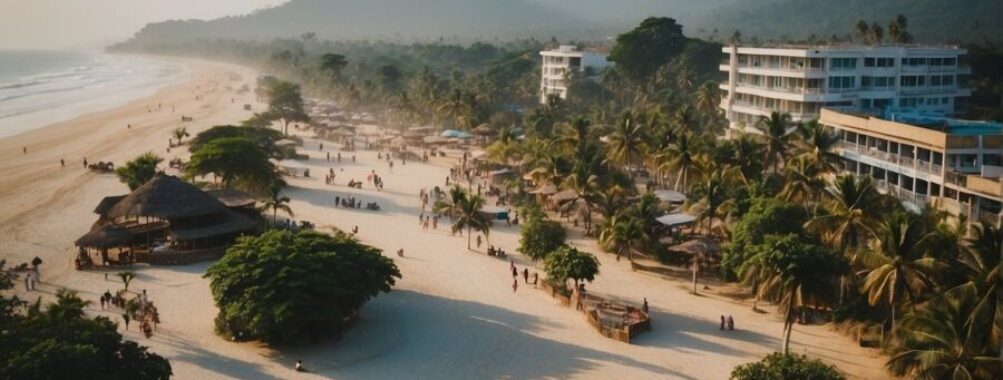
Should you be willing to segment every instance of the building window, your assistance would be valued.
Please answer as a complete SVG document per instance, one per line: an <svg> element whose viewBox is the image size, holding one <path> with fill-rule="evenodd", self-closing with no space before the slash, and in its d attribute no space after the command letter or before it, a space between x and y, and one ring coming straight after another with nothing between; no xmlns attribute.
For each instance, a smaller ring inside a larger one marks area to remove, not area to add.
<svg viewBox="0 0 1003 380"><path fill-rule="evenodd" d="M857 58L831 58L831 69L836 70L844 70L855 69L857 64Z"/></svg>
<svg viewBox="0 0 1003 380"><path fill-rule="evenodd" d="M867 67L874 67L875 65L875 58L864 58L864 66Z"/></svg>
<svg viewBox="0 0 1003 380"><path fill-rule="evenodd" d="M947 76L943 76L943 78L942 82L944 86L950 86L954 85L955 81L955 77L951 75L945 75Z"/></svg>
<svg viewBox="0 0 1003 380"><path fill-rule="evenodd" d="M894 67L895 65L895 59L893 58L877 58L876 63L878 68L879 67Z"/></svg>
<svg viewBox="0 0 1003 380"><path fill-rule="evenodd" d="M955 58L944 58L943 61L943 66L955 66L957 62L957 59Z"/></svg>
<svg viewBox="0 0 1003 380"><path fill-rule="evenodd" d="M842 76L838 77L828 77L828 85L829 89L845 89L854 88L856 85L855 81L856 77L852 76Z"/></svg>
<svg viewBox="0 0 1003 380"><path fill-rule="evenodd" d="M925 76L902 76L900 80L900 86L905 87L917 87L925 85Z"/></svg>

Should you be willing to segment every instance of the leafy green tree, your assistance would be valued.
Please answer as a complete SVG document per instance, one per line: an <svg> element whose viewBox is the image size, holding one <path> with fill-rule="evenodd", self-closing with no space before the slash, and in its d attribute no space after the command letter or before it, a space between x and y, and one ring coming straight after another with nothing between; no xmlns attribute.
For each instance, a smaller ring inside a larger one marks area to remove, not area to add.
<svg viewBox="0 0 1003 380"><path fill-rule="evenodd" d="M320 69L330 75L332 82L336 83L341 81L342 72L349 63L343 55L331 53L328 53L321 56Z"/></svg>
<svg viewBox="0 0 1003 380"><path fill-rule="evenodd" d="M186 174L191 177L208 174L212 174L221 180L221 185L225 188L240 188L253 193L263 193L279 180L273 164L269 160L267 154L253 141L247 138L235 138L221 138L212 140L193 152L189 164L186 169Z"/></svg>
<svg viewBox="0 0 1003 380"><path fill-rule="evenodd" d="M302 97L299 85L287 82L280 81L270 86L267 90L269 102L267 114L275 120L280 120L283 125L283 134L288 135L288 124L291 122L309 122L310 118L305 111Z"/></svg>
<svg viewBox="0 0 1003 380"><path fill-rule="evenodd" d="M746 261L741 269L742 280L748 284L753 284L758 297L776 302L783 315L784 326L782 344L782 353L789 353L790 336L799 310L809 306L818 307L833 304L835 300L836 279L849 269L848 261L823 247L813 244L796 234L766 236L762 244L755 246L753 257Z"/></svg>
<svg viewBox="0 0 1003 380"><path fill-rule="evenodd" d="M631 31L618 36L615 44L609 55L609 60L616 63L616 69L623 72L629 78L639 83L653 76L657 69L668 63L685 48L687 38L683 35L682 28L674 19L662 17L660 18L652 17L644 20L638 27Z"/></svg>
<svg viewBox="0 0 1003 380"><path fill-rule="evenodd" d="M985 223L978 226L973 232L973 236L967 240L966 247L959 260L967 271L969 281L960 286L973 286L977 292L977 301L966 321L966 328L970 330L990 331L985 337L990 347L995 347L997 353L1003 354L1003 253L1003 230Z"/></svg>
<svg viewBox="0 0 1003 380"><path fill-rule="evenodd" d="M579 251L575 248L564 245L549 254L545 261L545 270L550 281L556 284L562 284L568 279L573 279L576 288L581 281L591 282L599 272L600 263L591 253Z"/></svg>
<svg viewBox="0 0 1003 380"><path fill-rule="evenodd" d="M131 341L123 341L115 323L103 316L92 319L86 317L83 309L88 304L72 292L61 291L57 293L56 302L45 307L39 302L20 312L20 307L4 310L0 320L3 333L0 337L0 373L4 378L19 379L168 379L172 374L170 363L162 357ZM0 290L10 289L10 283L0 284Z"/></svg>
<svg viewBox="0 0 1003 380"><path fill-rule="evenodd" d="M389 292L400 274L396 265L376 248L362 244L343 234L331 236L309 231L294 233L282 230L271 230L260 236L241 238L222 259L207 269L205 277L210 279L210 288L219 311L216 321L217 332L243 340L257 339L271 344L313 341L340 332L366 302L381 292Z"/></svg>
<svg viewBox="0 0 1003 380"><path fill-rule="evenodd" d="M537 218L526 218L521 227L521 231L519 251L534 260L534 261L544 259L552 252L564 245L567 233L565 229L561 223L543 218L535 217Z"/></svg>
<svg viewBox="0 0 1003 380"><path fill-rule="evenodd" d="M835 367L828 365L817 359L809 359L806 355L785 354L774 352L760 361L741 365L734 368L730 376L730 380L844 380L845 378Z"/></svg>
<svg viewBox="0 0 1003 380"><path fill-rule="evenodd" d="M121 182L125 183L131 190L134 190L152 179L157 174L157 165L163 161L163 158L151 152L147 152L128 162L123 166L116 168L115 172Z"/></svg>
<svg viewBox="0 0 1003 380"><path fill-rule="evenodd" d="M739 269L747 259L753 256L754 246L762 244L766 235L782 235L802 232L801 225L807 220L808 216L804 208L796 204L773 198L752 198L750 208L731 226L731 240L723 246L722 269L722 274L725 278L734 279Z"/></svg>
<svg viewBox="0 0 1003 380"><path fill-rule="evenodd" d="M281 131L276 131L271 129L243 126L236 126L223 125L219 126L215 126L196 135L190 144L189 148L191 152L197 151L210 142L217 139L226 138L246 138L253 141L272 158L283 158L287 157L284 151L276 145L276 142L284 138Z"/></svg>
<svg viewBox="0 0 1003 380"><path fill-rule="evenodd" d="M277 211L283 211L291 217L295 216L289 204L291 198L281 195L281 187L277 186L272 186L268 197L260 208L259 211L271 211L273 215L273 224L277 223Z"/></svg>
<svg viewBox="0 0 1003 380"><path fill-rule="evenodd" d="M928 303L914 312L906 315L898 329L899 341L893 349L895 353L887 363L888 369L897 376L907 376L918 379L997 379L1003 376L1003 361L993 351L993 347L986 344L992 331L988 329L973 328L968 324L969 316L977 312L979 297L976 287L972 284L966 284L949 291L934 301Z"/></svg>

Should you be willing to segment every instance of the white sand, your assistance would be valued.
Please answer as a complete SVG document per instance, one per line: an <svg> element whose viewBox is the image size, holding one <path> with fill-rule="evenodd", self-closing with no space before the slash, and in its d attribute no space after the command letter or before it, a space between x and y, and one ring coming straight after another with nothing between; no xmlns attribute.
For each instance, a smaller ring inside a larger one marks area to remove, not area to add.
<svg viewBox="0 0 1003 380"><path fill-rule="evenodd" d="M423 232L418 225L418 190L425 186L443 185L447 169L410 161L403 167L398 160L392 172L371 151L357 151L358 163L351 163L351 153L343 153L342 165L326 162L315 141L308 139L304 152L310 153L313 178L292 178L285 194L291 197L296 218L348 230L357 224L360 239L383 249L398 263L404 276L392 293L379 296L362 310L360 322L339 341L282 350L228 342L213 334L212 321L216 313L203 272L208 263L176 267L139 267L131 289L146 289L159 307L164 322L152 339L143 338L134 328L124 334L170 359L177 378L328 378L351 379L394 378L632 378L725 379L734 366L757 359L778 348L781 324L776 313L757 314L746 304L688 294L688 285L630 271L626 260L617 263L611 255L600 253L601 273L589 289L636 301L647 296L652 309L653 329L629 345L601 337L573 310L560 306L545 293L522 284L513 295L508 262L465 250L466 238L449 236L447 220L437 231ZM107 283L101 270L79 272L72 269L73 243L96 220L91 211L103 196L124 193L128 190L111 175L85 174L79 160L84 153L92 161L112 159L119 163L151 148L163 155L169 133L182 113L196 118L189 128L193 133L216 124L235 123L250 115L239 108L253 94L230 104L231 93L207 94L203 102L194 101L194 86L215 79L224 85L223 71L242 72L245 82L254 80L253 72L231 66L197 63L193 81L163 91L154 97L119 109L73 120L0 141L0 255L15 264L37 256L43 258L41 290L28 296L50 296L60 287L72 288L94 302L89 311L121 320L118 316L102 312L96 301L101 291L122 287L113 276ZM821 326L796 326L791 349L825 359L855 378L887 378L879 352L858 347L848 338ZM500 224L492 231L491 242L508 250L520 269L529 262L515 252L519 230ZM377 201L384 208L380 212L332 207L335 195L354 195L363 202ZM371 168L384 177L386 190L378 193L367 184L361 191L343 186L349 179L364 180ZM146 114L145 105L159 101L178 106L177 114ZM718 331L719 314L733 314L738 330L731 332ZM323 177L329 167L337 167L337 186L324 186ZM302 359L311 374L298 374L290 370L296 359ZM592 241L576 240L574 245L598 253ZM68 168L58 169L58 157L66 157ZM405 259L392 254L404 246ZM29 145L29 156L20 154L22 145Z"/></svg>

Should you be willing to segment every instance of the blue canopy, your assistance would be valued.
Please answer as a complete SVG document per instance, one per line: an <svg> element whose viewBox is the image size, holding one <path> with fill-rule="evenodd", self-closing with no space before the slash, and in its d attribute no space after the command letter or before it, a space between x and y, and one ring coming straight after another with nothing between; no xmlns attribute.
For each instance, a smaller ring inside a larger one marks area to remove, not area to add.
<svg viewBox="0 0 1003 380"><path fill-rule="evenodd" d="M448 129L442 132L441 137L452 138L469 138L474 137L470 133L462 131L452 129Z"/></svg>

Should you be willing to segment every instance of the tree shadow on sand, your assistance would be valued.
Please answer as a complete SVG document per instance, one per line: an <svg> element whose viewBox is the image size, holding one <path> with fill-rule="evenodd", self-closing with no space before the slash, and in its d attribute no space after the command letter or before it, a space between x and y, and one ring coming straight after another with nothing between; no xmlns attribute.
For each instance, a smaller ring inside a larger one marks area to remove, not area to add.
<svg viewBox="0 0 1003 380"><path fill-rule="evenodd" d="M629 357L553 340L535 335L551 324L546 319L477 302L448 299L410 291L395 291L367 305L358 324L339 341L330 340L315 346L277 349L271 359L290 364L301 358L313 374L341 379L401 378L418 379L479 378L564 378L589 371L603 364L611 364L639 369L650 373L652 377L691 378L671 369L639 361ZM583 323L580 328L583 334L596 333Z"/></svg>

